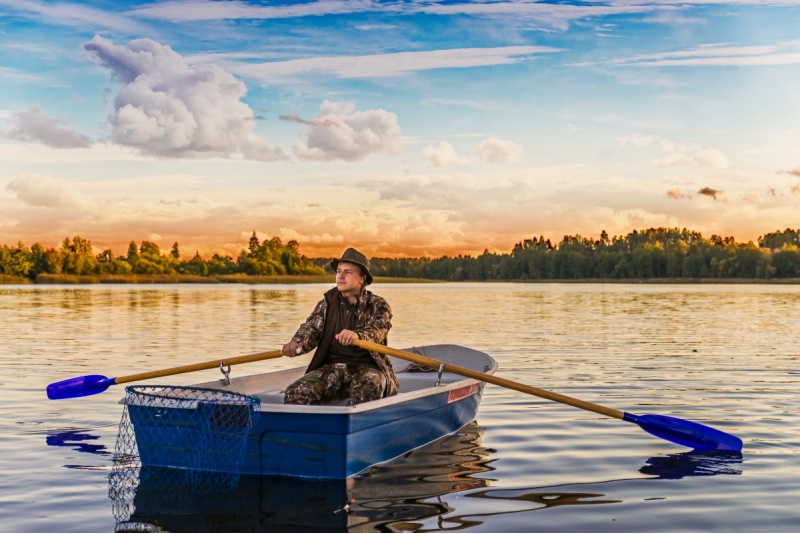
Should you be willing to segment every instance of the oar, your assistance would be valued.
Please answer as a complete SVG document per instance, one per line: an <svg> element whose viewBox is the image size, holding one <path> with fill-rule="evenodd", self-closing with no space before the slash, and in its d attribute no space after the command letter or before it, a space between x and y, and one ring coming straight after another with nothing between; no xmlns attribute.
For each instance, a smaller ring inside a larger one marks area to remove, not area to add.
<svg viewBox="0 0 800 534"><path fill-rule="evenodd" d="M71 378L47 385L47 395L50 400L64 399L94 395L102 392L114 385L196 371L281 357L283 354L281 350L266 352L181 366L172 368L135 374L121 377L110 378L100 375L89 375Z"/></svg>
<svg viewBox="0 0 800 534"><path fill-rule="evenodd" d="M718 450L741 451L743 441L735 436L702 424L669 416L651 414L643 415L636 415L570 397L498 377L446 362L441 362L431 358L362 340L357 340L353 343L362 348L407 360L429 367L438 368L442 365L446 371L485 382L554 401L639 425L645 431L658 437L696 450Z"/></svg>

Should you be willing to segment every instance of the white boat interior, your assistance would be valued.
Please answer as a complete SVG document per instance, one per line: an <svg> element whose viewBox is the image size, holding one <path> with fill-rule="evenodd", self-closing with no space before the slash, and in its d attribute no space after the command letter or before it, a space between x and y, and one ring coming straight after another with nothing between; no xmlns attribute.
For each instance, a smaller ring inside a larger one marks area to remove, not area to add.
<svg viewBox="0 0 800 534"><path fill-rule="evenodd" d="M262 404L262 409L274 409L275 405L288 408L296 408L283 405L285 388L305 373L306 366L253 375L231 378L230 384L225 385L222 379L195 385L197 387L220 389L258 397ZM439 373L439 369L426 368L396 357L390 357L400 387L398 395L391 398L394 403L410 396L422 395L434 388L456 388L475 383L478 381L450 372ZM497 365L493 358L482 352L458 345L432 345L409 348L404 350L485 373L492 374L496 371ZM355 408L348 405L350 400L346 399L325 406ZM367 405L380 404L389 399L364 403Z"/></svg>

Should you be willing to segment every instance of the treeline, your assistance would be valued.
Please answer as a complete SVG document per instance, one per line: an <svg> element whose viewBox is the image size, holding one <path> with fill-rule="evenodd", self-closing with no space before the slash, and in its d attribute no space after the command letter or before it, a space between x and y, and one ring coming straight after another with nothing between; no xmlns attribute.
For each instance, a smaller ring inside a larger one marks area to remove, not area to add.
<svg viewBox="0 0 800 534"><path fill-rule="evenodd" d="M768 279L800 277L800 230L785 229L760 237L757 243L736 243L733 237L712 236L708 240L698 232L677 228L653 228L642 231L634 231L625 236L610 237L604 230L596 241L579 235L565 236L557 245L543 237L528 239L516 244L510 254L484 253L478 256L443 257L436 259L372 259L372 275L382 276L424 278L450 281L519 280L572 280L589 279L614 280L637 279L692 279L705 278L728 279Z"/></svg>
<svg viewBox="0 0 800 534"><path fill-rule="evenodd" d="M100 276L105 275L190 275L199 276L228 275L322 275L326 271L299 253L298 243L292 240L284 245L278 236L260 243L254 231L246 249L242 249L235 261L231 256L215 254L208 260L204 259L197 253L190 260L182 260L178 243L174 243L169 253L162 251L157 244L149 241L131 242L125 255L116 255L109 249L95 255L90 240L81 237L65 238L58 249L47 249L37 242L29 248L20 243L15 247L0 246L0 275L33 279L40 275Z"/></svg>
<svg viewBox="0 0 800 534"><path fill-rule="evenodd" d="M453 281L524 280L729 279L775 279L800 277L800 230L786 229L760 237L757 244L736 242L733 237L712 236L707 239L697 232L679 228L653 228L610 238L604 230L596 241L576 235L566 236L556 245L543 237L527 239L516 244L509 254L485 252L475 257L469 256L401 259L375 258L371 260L371 272L375 276ZM95 255L90 241L79 236L64 239L59 249L47 249L37 243L28 248L21 243L14 247L0 246L0 277L36 279L40 275L102 276L107 275L159 275L204 277L231 275L269 276L322 275L329 273L330 258L309 259L300 254L297 241L292 240L284 245L278 236L260 243L254 231L246 249L242 249L237 258L215 254L208 260L197 254L189 260L182 260L178 242L166 253L151 241L131 242L125 255L116 256L109 249Z"/></svg>

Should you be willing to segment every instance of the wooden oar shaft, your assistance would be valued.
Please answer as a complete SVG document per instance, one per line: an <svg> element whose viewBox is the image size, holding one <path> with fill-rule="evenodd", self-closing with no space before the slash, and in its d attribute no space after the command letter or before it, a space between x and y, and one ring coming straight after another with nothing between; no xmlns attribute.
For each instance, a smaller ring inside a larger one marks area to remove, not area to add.
<svg viewBox="0 0 800 534"><path fill-rule="evenodd" d="M436 368L444 363L444 370L463 376L550 400L618 419L623 419L624 412L567 396L498 377L446 362L442 362L435 359L363 340L356 340L353 344L368 350L393 356L426 366Z"/></svg>
<svg viewBox="0 0 800 534"><path fill-rule="evenodd" d="M182 366L154 371L146 372L115 378L114 383L119 384L191 372L202 370L217 368L221 365L228 366L281 357L283 354L281 350L271 351L236 357L219 359L202 363L190 364Z"/></svg>

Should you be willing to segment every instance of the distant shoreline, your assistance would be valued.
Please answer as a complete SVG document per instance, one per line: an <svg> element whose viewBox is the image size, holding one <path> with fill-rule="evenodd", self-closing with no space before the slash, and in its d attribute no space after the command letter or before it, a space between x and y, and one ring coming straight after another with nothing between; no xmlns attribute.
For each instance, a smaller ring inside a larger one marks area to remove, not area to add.
<svg viewBox="0 0 800 534"><path fill-rule="evenodd" d="M22 284L27 285L83 285L106 284L257 284L327 284L334 285L334 275L229 275L207 276L185 275L93 275L39 274L34 281L24 277L16 277L5 275L0 275L0 285ZM442 281L435 280L412 278L384 277L375 277L375 282L382 283L402 284L413 283L439 283Z"/></svg>
<svg viewBox="0 0 800 534"><path fill-rule="evenodd" d="M800 278L774 278L770 279L750 278L653 278L631 279L612 279L588 278L587 279L519 280L498 280L495 282L536 283L587 284L655 284L671 285L675 284L696 285L744 285L748 284L769 285L791 285L800 284Z"/></svg>
<svg viewBox="0 0 800 534"><path fill-rule="evenodd" d="M87 275L83 276L67 275L41 274L34 281L24 277L0 275L0 285L85 285L108 284L223 284L227 283L240 284L334 284L333 275L223 275L206 277L191 275ZM683 284L696 285L711 284L718 285L722 284L739 285L747 284L772 285L791 285L800 284L800 278L745 279L740 278L672 278L614 279L588 278L584 279L536 279L514 280L469 280L454 283L509 283L530 284L534 283L549 284ZM399 284L422 283L430 284L445 283L449 281L417 278L383 277L376 276L374 282L381 284Z"/></svg>

